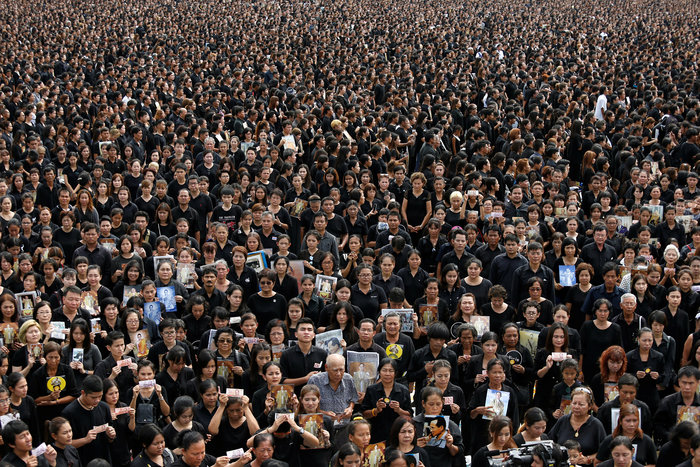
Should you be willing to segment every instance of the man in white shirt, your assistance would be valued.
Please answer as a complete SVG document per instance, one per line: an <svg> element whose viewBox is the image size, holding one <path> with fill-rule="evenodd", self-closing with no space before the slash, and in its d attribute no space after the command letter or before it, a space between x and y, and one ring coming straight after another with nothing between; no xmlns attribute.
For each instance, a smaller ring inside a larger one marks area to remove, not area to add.
<svg viewBox="0 0 700 467"><path fill-rule="evenodd" d="M601 94L598 96L596 104L594 116L595 116L596 120L604 120L604 115L607 109L608 102L607 97L609 90L605 85L601 89Z"/></svg>

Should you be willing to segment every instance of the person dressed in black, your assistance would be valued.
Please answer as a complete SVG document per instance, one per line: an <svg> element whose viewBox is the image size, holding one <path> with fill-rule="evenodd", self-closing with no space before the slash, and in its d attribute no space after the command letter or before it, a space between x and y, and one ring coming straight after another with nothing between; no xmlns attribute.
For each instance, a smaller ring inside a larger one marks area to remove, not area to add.
<svg viewBox="0 0 700 467"><path fill-rule="evenodd" d="M2 458L2 464L17 467L25 467L29 465L36 467L56 467L57 453L53 447L48 446L44 454L36 457L32 454L33 446L32 442L33 438L26 423L20 420L12 420L3 427L2 432L3 443L12 448L10 452Z"/></svg>
<svg viewBox="0 0 700 467"><path fill-rule="evenodd" d="M408 382L415 382L416 391L420 391L426 384L427 379L433 376L433 365L436 360L444 359L448 361L453 368L457 366L457 357L455 353L445 347L446 342L450 340L450 334L446 325L442 322L435 322L429 326L427 334L428 344L415 352L408 369Z"/></svg>
<svg viewBox="0 0 700 467"><path fill-rule="evenodd" d="M142 448L141 452L135 456L130 467L170 467L175 461L175 457L173 453L165 447L165 439L162 431L156 424L148 424L141 428L138 441Z"/></svg>
<svg viewBox="0 0 700 467"><path fill-rule="evenodd" d="M73 444L78 450L82 464L87 465L92 459L101 458L111 462L109 443L116 438L116 432L111 425L112 417L109 407L102 399L104 389L102 379L95 375L88 375L82 383L80 396L66 407L61 415L69 421L73 430ZM110 425L104 431L100 431L96 428L106 424Z"/></svg>
<svg viewBox="0 0 700 467"><path fill-rule="evenodd" d="M68 420L62 417L56 417L49 422L48 431L52 439L51 445L57 453L55 467L81 467L81 463L78 451L72 444L72 429Z"/></svg>
<svg viewBox="0 0 700 467"><path fill-rule="evenodd" d="M256 315L260 329L265 329L268 323L273 319L284 319L287 308L287 301L282 294L275 292L273 289L277 275L271 270L265 268L259 275L260 292L254 294L249 297L247 302L250 310Z"/></svg>
<svg viewBox="0 0 700 467"><path fill-rule="evenodd" d="M411 417L411 403L409 391L407 387L395 381L397 365L395 359L385 358L380 361L378 369L379 382L368 387L362 404L361 411L365 418L369 420L372 426L372 437L370 442L379 442L387 439L392 425L398 417Z"/></svg>
<svg viewBox="0 0 700 467"><path fill-rule="evenodd" d="M207 429L212 437L208 451L215 456L224 456L227 451L240 448L246 450L246 441L260 429L259 425L251 410L250 402L247 396L239 397L229 397L225 394L219 394L219 405Z"/></svg>

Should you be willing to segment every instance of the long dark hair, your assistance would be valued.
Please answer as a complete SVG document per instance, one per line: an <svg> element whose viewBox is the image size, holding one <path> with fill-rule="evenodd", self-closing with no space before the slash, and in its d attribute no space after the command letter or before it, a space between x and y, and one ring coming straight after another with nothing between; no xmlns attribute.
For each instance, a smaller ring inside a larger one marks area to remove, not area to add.
<svg viewBox="0 0 700 467"><path fill-rule="evenodd" d="M86 321L81 318L76 318L72 323L70 327L69 336L69 349L74 349L77 345L74 339L73 334L74 330L78 329L82 331L85 337L82 345L85 352L89 352L91 349L90 332ZM70 354L68 358L72 358Z"/></svg>
<svg viewBox="0 0 700 467"><path fill-rule="evenodd" d="M343 331L343 337L348 345L355 342L359 339L354 323L354 312L353 307L349 302L339 301L333 308L330 323L326 330L340 329L340 326L337 320L337 315L340 310L345 310L348 320L344 330Z"/></svg>
<svg viewBox="0 0 700 467"><path fill-rule="evenodd" d="M398 448L399 444L399 434L402 428L407 424L414 426L414 437L411 443L415 446L417 442L417 432L413 423L410 419L399 417L393 422L390 431L389 436L387 440L387 447Z"/></svg>
<svg viewBox="0 0 700 467"><path fill-rule="evenodd" d="M256 358L258 354L265 351L269 351L272 358L272 352L271 347L268 343L264 342L256 343L252 348L251 353L249 375L250 387L257 387L258 383L262 379L259 373L262 369L258 367Z"/></svg>

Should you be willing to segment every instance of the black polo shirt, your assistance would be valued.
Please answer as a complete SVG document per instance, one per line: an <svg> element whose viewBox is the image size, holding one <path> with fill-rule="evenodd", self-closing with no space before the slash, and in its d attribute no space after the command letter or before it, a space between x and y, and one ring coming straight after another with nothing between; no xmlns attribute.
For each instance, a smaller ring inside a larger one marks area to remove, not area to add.
<svg viewBox="0 0 700 467"><path fill-rule="evenodd" d="M318 347L312 345L308 354L304 354L298 345L296 345L283 351L280 360L280 365L283 377L283 380L301 378L313 371L323 371L327 355L326 351ZM303 385L295 386L295 391L298 396Z"/></svg>
<svg viewBox="0 0 700 467"><path fill-rule="evenodd" d="M595 285L599 285L603 283L602 269L605 263L609 262L613 262L617 259L617 254L614 247L606 243L604 244L602 252L595 243L591 243L584 246L581 253L581 257L583 261L591 265L595 272L591 282Z"/></svg>
<svg viewBox="0 0 700 467"><path fill-rule="evenodd" d="M231 264L232 266L233 247L236 246L235 243L230 240L227 240L223 247L217 242L213 242L216 246L216 250L215 257L216 260L222 259L226 261L230 268Z"/></svg>
<svg viewBox="0 0 700 467"><path fill-rule="evenodd" d="M351 303L361 309L365 317L371 318L376 322L381 311L380 305L387 305L387 298L384 290L383 290L372 282L369 292L366 294L361 291L358 284L354 285L351 290Z"/></svg>
<svg viewBox="0 0 700 467"><path fill-rule="evenodd" d="M101 283L104 285L109 285L111 281L110 276L112 260L112 257L108 250L98 244L91 252L86 245L82 245L75 250L73 254L72 263L74 266L76 257L82 256L86 257L90 265L96 265L100 266L102 277Z"/></svg>
<svg viewBox="0 0 700 467"><path fill-rule="evenodd" d="M263 248L267 248L272 249L273 253L276 253L278 250L277 243L279 236L283 234L273 228L269 235L265 235L262 229L257 230L257 232L260 236Z"/></svg>
<svg viewBox="0 0 700 467"><path fill-rule="evenodd" d="M190 298L196 295L200 295L204 297L209 303L209 309L212 310L218 306L228 307L228 300L226 295L215 287L211 296L209 296L204 288L200 288L202 289L197 290L190 294Z"/></svg>
<svg viewBox="0 0 700 467"><path fill-rule="evenodd" d="M381 332L374 336L374 342L386 352L388 357L394 359L397 364L397 368L396 377L399 382L408 382L406 375L408 369L412 358L415 352L415 347L412 338L403 333L399 333L398 339L395 344L390 343L386 336L386 332Z"/></svg>
<svg viewBox="0 0 700 467"><path fill-rule="evenodd" d="M470 253L465 250L461 257L459 259L454 250L447 253L442 257L441 262L441 266L443 270L446 265L451 263L456 265L458 268L460 277L465 277L468 275L467 264L470 259L475 257Z"/></svg>
<svg viewBox="0 0 700 467"><path fill-rule="evenodd" d="M496 249L494 250L491 249L488 244L484 244L477 249L474 254L476 258L482 262L483 270L481 274L483 278L488 278L490 273L491 267L491 263L495 257L503 253L505 253L505 249L502 245L498 244Z"/></svg>
<svg viewBox="0 0 700 467"><path fill-rule="evenodd" d="M372 283L382 289L388 297L390 291L394 288L399 288L405 290L403 281L400 277L395 274L391 274L390 278L388 280L384 280L381 273L373 277Z"/></svg>

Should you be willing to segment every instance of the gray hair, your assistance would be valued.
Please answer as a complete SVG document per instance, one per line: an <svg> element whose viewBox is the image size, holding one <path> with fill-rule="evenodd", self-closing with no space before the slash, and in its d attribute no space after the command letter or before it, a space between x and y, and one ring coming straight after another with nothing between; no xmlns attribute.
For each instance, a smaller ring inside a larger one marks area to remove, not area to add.
<svg viewBox="0 0 700 467"><path fill-rule="evenodd" d="M627 299L632 299L636 305L637 301L637 297L634 294L630 293L626 293L621 296L621 303L625 301Z"/></svg>

